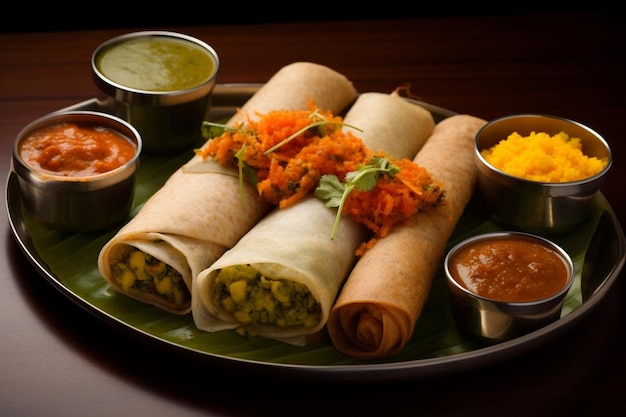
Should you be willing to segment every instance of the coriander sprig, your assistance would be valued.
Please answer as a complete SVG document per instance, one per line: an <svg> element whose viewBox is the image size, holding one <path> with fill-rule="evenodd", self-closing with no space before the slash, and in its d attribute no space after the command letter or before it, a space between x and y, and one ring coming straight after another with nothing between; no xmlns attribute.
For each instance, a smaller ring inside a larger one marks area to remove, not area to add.
<svg viewBox="0 0 626 417"><path fill-rule="evenodd" d="M212 139L216 137L221 136L224 132L229 131L233 131L237 130L237 128L220 123L211 122L207 121L203 121L201 128L202 136L207 139Z"/></svg>
<svg viewBox="0 0 626 417"><path fill-rule="evenodd" d="M355 171L348 173L345 177L344 182L341 182L336 175L328 174L321 177L315 192L316 197L324 201L327 208L337 207L338 208L334 226L331 235L331 239L334 239L341 218L343 207L348 196L354 189L361 191L369 191L373 189L382 175L386 174L392 177L399 172L399 168L388 159L380 156L375 156L366 164L361 166Z"/></svg>

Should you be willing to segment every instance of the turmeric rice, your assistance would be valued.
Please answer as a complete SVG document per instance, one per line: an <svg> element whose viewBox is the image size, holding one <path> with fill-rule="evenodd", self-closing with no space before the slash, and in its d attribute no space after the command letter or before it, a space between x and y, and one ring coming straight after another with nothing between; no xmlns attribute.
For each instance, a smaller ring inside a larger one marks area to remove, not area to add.
<svg viewBox="0 0 626 417"><path fill-rule="evenodd" d="M489 149L481 150L481 155L493 166L511 175L538 182L564 182L575 181L590 177L602 171L607 166L608 160L584 155L580 138L570 137L565 131L551 136L547 132L533 132L525 137L515 132Z"/></svg>

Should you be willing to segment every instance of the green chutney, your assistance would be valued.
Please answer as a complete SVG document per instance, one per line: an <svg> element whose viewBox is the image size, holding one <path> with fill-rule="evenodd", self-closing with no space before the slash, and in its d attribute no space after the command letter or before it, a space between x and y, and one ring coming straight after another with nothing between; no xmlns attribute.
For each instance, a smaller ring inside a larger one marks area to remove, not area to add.
<svg viewBox="0 0 626 417"><path fill-rule="evenodd" d="M215 59L205 48L187 40L157 36L148 36L127 40L110 46L102 50L96 58L96 64L99 71L112 81L124 87L147 91L174 91L190 89L205 83L213 77L216 69Z"/></svg>

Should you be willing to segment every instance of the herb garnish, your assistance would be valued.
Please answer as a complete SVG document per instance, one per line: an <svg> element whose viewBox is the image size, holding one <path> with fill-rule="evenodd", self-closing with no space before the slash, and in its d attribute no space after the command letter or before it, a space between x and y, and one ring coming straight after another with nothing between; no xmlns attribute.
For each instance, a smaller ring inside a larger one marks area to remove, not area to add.
<svg viewBox="0 0 626 417"><path fill-rule="evenodd" d="M379 156L375 156L366 164L361 166L355 171L346 174L344 182L341 182L336 175L331 174L323 175L320 179L319 183L315 191L315 196L324 201L327 208L338 207L335 223L331 235L331 239L334 239L341 218L343 207L348 196L354 189L361 191L370 191L375 187L379 178L386 174L392 178L399 172L399 168L392 163L389 159Z"/></svg>
<svg viewBox="0 0 626 417"><path fill-rule="evenodd" d="M224 132L229 131L235 131L236 128L223 124L205 121L203 121L201 128L203 137L207 139L212 139L221 136Z"/></svg>

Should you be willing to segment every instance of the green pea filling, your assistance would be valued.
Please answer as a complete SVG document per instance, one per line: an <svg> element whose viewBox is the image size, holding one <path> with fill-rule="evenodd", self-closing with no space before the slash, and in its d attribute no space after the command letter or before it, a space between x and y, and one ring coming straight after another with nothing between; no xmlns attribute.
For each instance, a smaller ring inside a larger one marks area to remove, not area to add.
<svg viewBox="0 0 626 417"><path fill-rule="evenodd" d="M242 325L259 324L270 324L285 327L303 326L308 328L313 327L319 323L321 318L321 306L305 285L284 279L274 279L263 275L248 265L238 265L223 268L219 271L215 281L213 296L214 302L232 314Z"/></svg>

